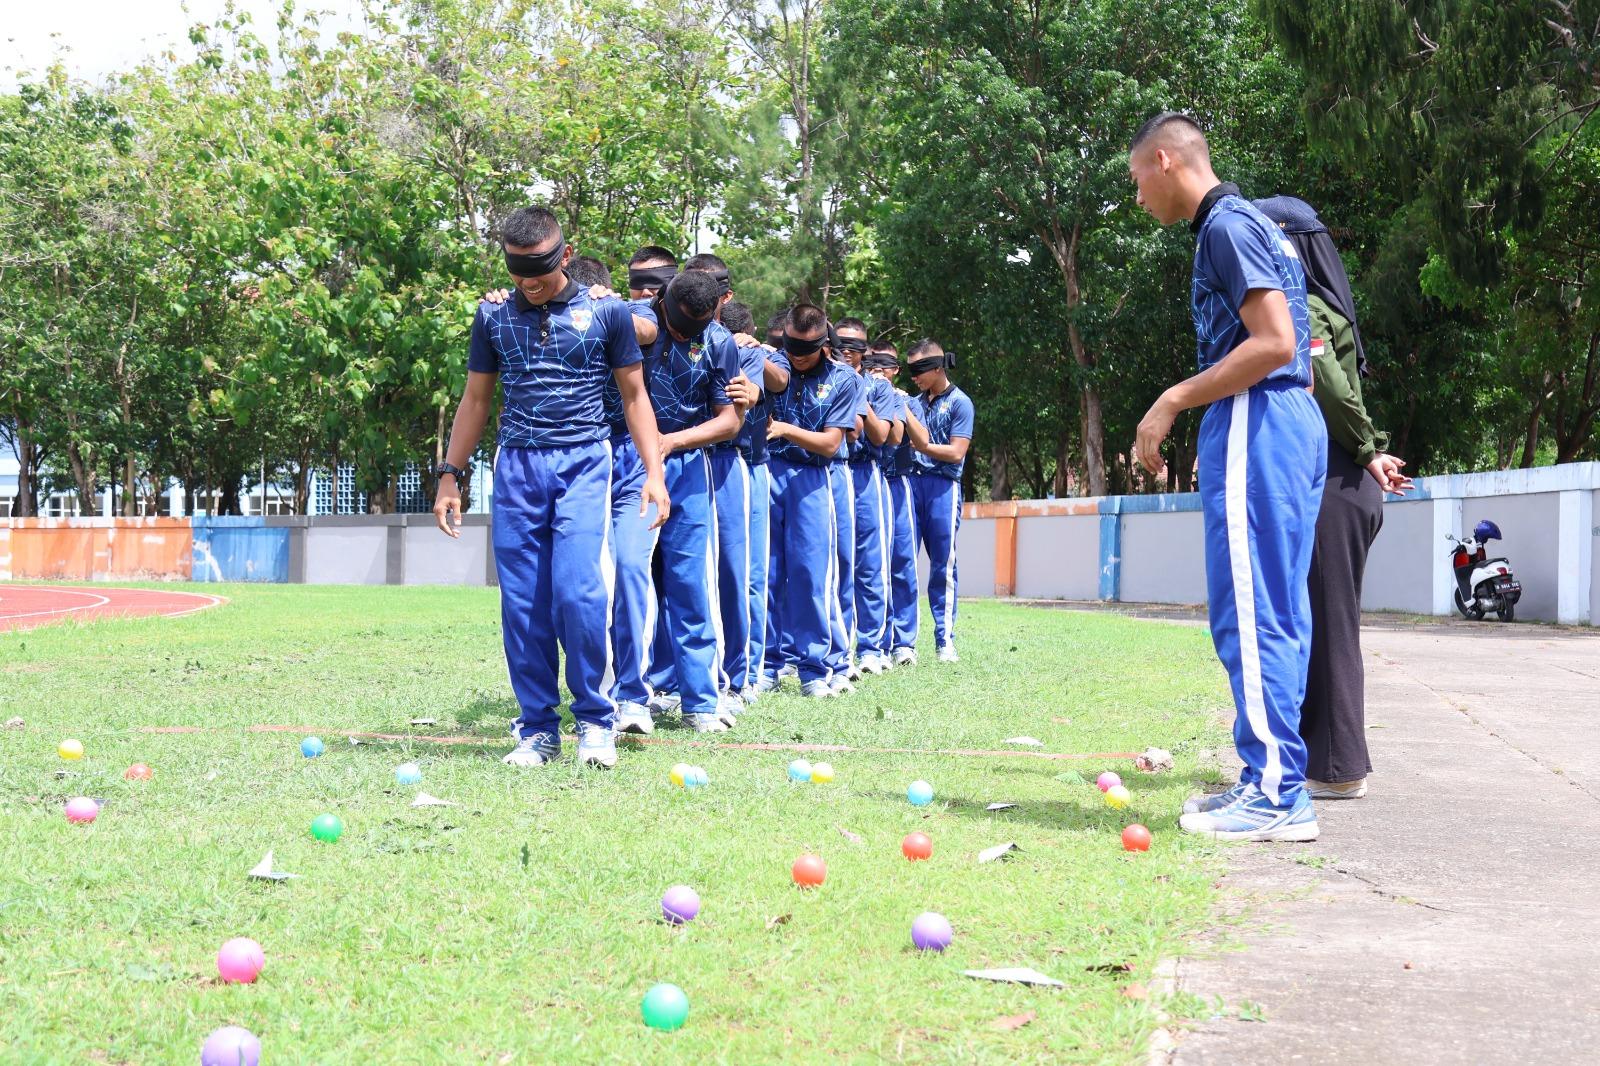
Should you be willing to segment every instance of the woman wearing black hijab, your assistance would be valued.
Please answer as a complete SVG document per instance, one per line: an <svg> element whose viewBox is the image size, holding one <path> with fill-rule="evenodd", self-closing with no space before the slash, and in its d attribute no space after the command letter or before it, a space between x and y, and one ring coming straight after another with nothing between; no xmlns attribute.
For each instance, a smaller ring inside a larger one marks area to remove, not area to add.
<svg viewBox="0 0 1600 1066"><path fill-rule="evenodd" d="M1365 739L1363 666L1359 641L1361 585L1368 552L1382 524L1383 493L1402 494L1412 483L1401 472L1405 462L1384 452L1388 437L1374 429L1362 399L1361 378L1366 374L1366 362L1346 272L1328 231L1311 206L1296 197L1281 196L1255 201L1255 206L1280 227L1304 264L1312 344L1314 396L1327 422L1329 438L1327 479L1317 522L1309 581L1312 618L1312 649L1300 730L1308 748L1307 787L1314 800L1364 797L1371 766Z"/></svg>

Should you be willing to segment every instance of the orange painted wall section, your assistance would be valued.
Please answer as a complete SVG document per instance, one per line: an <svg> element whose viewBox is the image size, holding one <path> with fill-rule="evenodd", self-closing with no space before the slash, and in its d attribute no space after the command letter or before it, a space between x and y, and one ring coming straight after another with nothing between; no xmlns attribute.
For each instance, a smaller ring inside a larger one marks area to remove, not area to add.
<svg viewBox="0 0 1600 1066"><path fill-rule="evenodd" d="M192 530L188 518L68 519L13 519L0 523L0 579L31 580L187 580L191 577L193 550Z"/></svg>

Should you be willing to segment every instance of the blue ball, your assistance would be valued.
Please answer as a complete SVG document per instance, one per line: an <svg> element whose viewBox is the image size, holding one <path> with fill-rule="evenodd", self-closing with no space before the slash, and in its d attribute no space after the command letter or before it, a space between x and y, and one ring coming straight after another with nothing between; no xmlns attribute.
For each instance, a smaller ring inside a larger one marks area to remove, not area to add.
<svg viewBox="0 0 1600 1066"><path fill-rule="evenodd" d="M809 782L812 774L812 766L810 762L804 759L797 759L790 763L787 771L789 779L796 782Z"/></svg>
<svg viewBox="0 0 1600 1066"><path fill-rule="evenodd" d="M912 805L920 807L925 806L932 802L934 794L932 786L925 781L919 780L913 782L909 787L907 793L908 800Z"/></svg>
<svg viewBox="0 0 1600 1066"><path fill-rule="evenodd" d="M695 766L690 768L690 772L685 775L685 786L692 789L706 786L709 782L708 775L703 768Z"/></svg>
<svg viewBox="0 0 1600 1066"><path fill-rule="evenodd" d="M324 742L320 738L313 736L302 740L300 747L302 754L307 758L315 758L323 754L325 750Z"/></svg>
<svg viewBox="0 0 1600 1066"><path fill-rule="evenodd" d="M415 763L405 763L396 768L396 780L401 785L412 785L419 784L422 779L422 773L419 766Z"/></svg>

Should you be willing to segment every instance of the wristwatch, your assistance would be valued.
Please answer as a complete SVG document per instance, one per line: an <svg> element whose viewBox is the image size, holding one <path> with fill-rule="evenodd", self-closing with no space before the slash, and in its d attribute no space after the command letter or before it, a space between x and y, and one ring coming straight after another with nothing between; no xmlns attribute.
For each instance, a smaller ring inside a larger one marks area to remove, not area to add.
<svg viewBox="0 0 1600 1066"><path fill-rule="evenodd" d="M440 462L435 467L434 472L436 476L441 476L445 474L450 474L454 476L458 483L465 481L468 476L468 471L453 465L448 462Z"/></svg>

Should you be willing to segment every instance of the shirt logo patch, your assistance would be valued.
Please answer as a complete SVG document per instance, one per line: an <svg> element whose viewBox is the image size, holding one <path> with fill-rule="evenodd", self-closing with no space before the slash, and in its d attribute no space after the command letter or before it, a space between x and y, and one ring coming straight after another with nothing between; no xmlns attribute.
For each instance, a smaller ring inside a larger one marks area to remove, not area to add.
<svg viewBox="0 0 1600 1066"><path fill-rule="evenodd" d="M593 321L593 310L586 308L573 309L571 319L574 330L580 333L586 332Z"/></svg>
<svg viewBox="0 0 1600 1066"><path fill-rule="evenodd" d="M816 391L816 396L819 401L826 400L832 389L832 383L825 382L818 387Z"/></svg>

